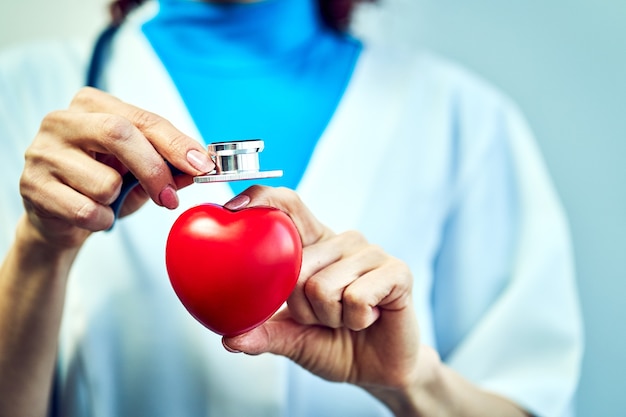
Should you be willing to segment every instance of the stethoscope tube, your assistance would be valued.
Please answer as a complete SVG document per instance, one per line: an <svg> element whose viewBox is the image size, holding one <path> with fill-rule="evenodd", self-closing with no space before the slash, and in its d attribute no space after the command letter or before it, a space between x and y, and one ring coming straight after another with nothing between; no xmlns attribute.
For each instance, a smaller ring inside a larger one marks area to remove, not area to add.
<svg viewBox="0 0 626 417"><path fill-rule="evenodd" d="M95 43L87 71L86 86L97 88L101 84L100 79L106 58L110 53L111 46L113 37L117 32L119 30L120 26L116 24L111 24L99 35Z"/></svg>

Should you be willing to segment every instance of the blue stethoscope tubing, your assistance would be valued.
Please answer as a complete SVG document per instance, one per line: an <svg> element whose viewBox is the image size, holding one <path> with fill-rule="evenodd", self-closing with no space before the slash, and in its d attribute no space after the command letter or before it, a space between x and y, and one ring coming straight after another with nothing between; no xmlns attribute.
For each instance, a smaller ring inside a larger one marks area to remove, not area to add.
<svg viewBox="0 0 626 417"><path fill-rule="evenodd" d="M121 26L118 24L111 24L101 33L95 42L87 71L86 82L86 86L97 88L101 85L101 76L108 57L109 56L113 38ZM124 175L120 194L114 202L110 206L113 210L116 220L119 216L121 208L126 198L133 188L140 183L137 179L130 171ZM183 173L181 171L166 161L173 175L178 175Z"/></svg>
<svg viewBox="0 0 626 417"><path fill-rule="evenodd" d="M112 24L102 31L95 43L93 49L87 72L86 82L86 86L97 88L100 84L100 79L105 63L106 58L109 56L113 38L121 26Z"/></svg>

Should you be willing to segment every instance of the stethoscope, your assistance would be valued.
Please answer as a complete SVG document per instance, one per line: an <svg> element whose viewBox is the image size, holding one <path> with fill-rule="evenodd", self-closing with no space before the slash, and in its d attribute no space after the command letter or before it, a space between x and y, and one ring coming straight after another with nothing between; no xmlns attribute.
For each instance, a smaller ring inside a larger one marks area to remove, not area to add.
<svg viewBox="0 0 626 417"><path fill-rule="evenodd" d="M264 150L264 141L260 139L243 140L215 142L208 145L208 152L216 167L213 171L193 178L194 183L205 183L224 182L282 177L283 170L260 171L259 153ZM110 53L112 40L120 25L109 25L99 36L94 46L88 68L86 82L87 86L98 88L106 59ZM126 197L139 182L133 173L129 172L124 175L120 195L111 205L116 219ZM180 170L168 163L173 175L183 174Z"/></svg>

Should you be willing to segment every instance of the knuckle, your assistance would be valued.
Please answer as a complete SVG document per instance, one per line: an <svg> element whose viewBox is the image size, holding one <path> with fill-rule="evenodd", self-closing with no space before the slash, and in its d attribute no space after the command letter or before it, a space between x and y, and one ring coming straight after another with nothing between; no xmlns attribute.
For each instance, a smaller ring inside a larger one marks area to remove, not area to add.
<svg viewBox="0 0 626 417"><path fill-rule="evenodd" d="M370 325L369 316L368 312L371 310L371 306L367 302L363 295L348 288L344 293L342 301L344 310L344 321L346 322L346 326L352 330L358 331L364 329Z"/></svg>
<svg viewBox="0 0 626 417"><path fill-rule="evenodd" d="M326 298L330 292L329 286L324 279L316 278L311 278L304 283L304 292L307 298L311 301L322 300Z"/></svg>
<svg viewBox="0 0 626 417"><path fill-rule="evenodd" d="M387 257L387 255L383 248L377 245L373 244L367 244L363 251L365 257L366 257L370 259L383 259Z"/></svg>
<svg viewBox="0 0 626 417"><path fill-rule="evenodd" d="M342 255L343 258L351 256L358 253L363 253L363 251L369 251L371 246L366 239L360 232L353 230L347 230L336 237L338 243L346 250Z"/></svg>
<svg viewBox="0 0 626 417"><path fill-rule="evenodd" d="M348 287L344 292L342 297L342 301L345 307L349 308L353 310L362 308L365 304L364 299L361 294Z"/></svg>
<svg viewBox="0 0 626 417"><path fill-rule="evenodd" d="M160 178L167 175L171 175L171 172L165 163L161 160L149 160L151 161L146 161L145 174L147 178Z"/></svg>
<svg viewBox="0 0 626 417"><path fill-rule="evenodd" d="M177 133L170 136L168 139L167 145L169 149L178 150L182 151L188 149L188 144L189 138L185 135L181 133Z"/></svg>
<svg viewBox="0 0 626 417"><path fill-rule="evenodd" d="M79 108L90 107L96 100L97 95L98 97L99 90L92 87L86 87L88 86L80 88L74 96L70 104L70 107L81 107Z"/></svg>
<svg viewBox="0 0 626 417"><path fill-rule="evenodd" d="M333 298L334 290L328 280L324 278L323 273L319 273L318 275L307 280L304 284L304 293L306 297L311 303L322 304L327 304L332 302Z"/></svg>
<svg viewBox="0 0 626 417"><path fill-rule="evenodd" d="M366 240L364 236L359 232L355 230L349 230L342 233L342 237L349 242L351 242L355 244L359 244L366 243Z"/></svg>
<svg viewBox="0 0 626 417"><path fill-rule="evenodd" d="M131 139L135 132L133 125L125 118L112 114L107 114L102 121L101 128L102 134L105 140L111 142L125 142Z"/></svg>
<svg viewBox="0 0 626 417"><path fill-rule="evenodd" d="M99 218L99 211L100 207L95 203L90 201L85 203L78 207L74 210L73 217L73 223L79 227L89 229L93 227L93 224L97 222Z"/></svg>
<svg viewBox="0 0 626 417"><path fill-rule="evenodd" d="M46 114L42 120L39 131L42 133L47 133L54 132L60 124L62 124L66 118L66 111L59 110L55 110Z"/></svg>
<svg viewBox="0 0 626 417"><path fill-rule="evenodd" d="M25 163L24 170L30 172L32 169L38 167L43 160L46 154L38 145L37 143L33 143L25 150L24 155L24 159Z"/></svg>
<svg viewBox="0 0 626 417"><path fill-rule="evenodd" d="M141 109L137 109L131 114L130 119L136 127L143 131L149 130L160 123L163 119L155 114L145 110Z"/></svg>
<svg viewBox="0 0 626 417"><path fill-rule="evenodd" d="M31 201L31 196L35 195L36 197L37 182L34 178L25 171L21 176L19 180L19 191L21 196L24 201Z"/></svg>
<svg viewBox="0 0 626 417"><path fill-rule="evenodd" d="M400 259L389 255L387 255L387 259L386 261L390 270L395 271L395 273L405 275L410 275L411 271L408 265ZM381 253L385 253L382 250L381 248Z"/></svg>
<svg viewBox="0 0 626 417"><path fill-rule="evenodd" d="M23 198L27 198L33 195L37 195L41 183L43 183L44 171L40 168L43 166L45 153L39 150L38 148L31 146L25 151L24 158L25 161L23 170L19 180L19 186L20 192Z"/></svg>
<svg viewBox="0 0 626 417"><path fill-rule="evenodd" d="M353 290L349 288L347 288L343 295L342 300L343 305L345 310L351 312L353 317L358 317L364 314L369 308L368 302L362 293Z"/></svg>
<svg viewBox="0 0 626 417"><path fill-rule="evenodd" d="M118 173L114 172L103 172L99 177L100 181L98 186L94 188L93 198L97 201L107 205L112 203L117 195L118 190L121 188L122 182L122 177Z"/></svg>
<svg viewBox="0 0 626 417"><path fill-rule="evenodd" d="M396 274L399 278L400 281L410 289L413 285L413 275L411 270L409 266L404 262L398 259L394 258L392 262L392 266L396 272Z"/></svg>

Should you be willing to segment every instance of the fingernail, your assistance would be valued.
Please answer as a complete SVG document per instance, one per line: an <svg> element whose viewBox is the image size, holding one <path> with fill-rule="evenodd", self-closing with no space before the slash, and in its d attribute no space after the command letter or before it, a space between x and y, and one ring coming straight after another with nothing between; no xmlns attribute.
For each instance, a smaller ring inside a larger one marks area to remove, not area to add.
<svg viewBox="0 0 626 417"><path fill-rule="evenodd" d="M170 185L169 185L160 192L159 197L160 204L165 207L169 209L176 209L179 204L179 200L175 189Z"/></svg>
<svg viewBox="0 0 626 417"><path fill-rule="evenodd" d="M223 338L222 340L222 344L225 349L229 352L234 353L241 353L241 351L234 349L227 345Z"/></svg>
<svg viewBox="0 0 626 417"><path fill-rule="evenodd" d="M224 207L230 210L237 210L243 208L248 205L250 201L250 197L244 194L241 194L236 196L229 201L224 205Z"/></svg>
<svg viewBox="0 0 626 417"><path fill-rule="evenodd" d="M215 164L211 160L208 154L201 152L197 150L190 150L187 154L187 159L190 164L195 168L203 173L206 173L211 171L215 168Z"/></svg>

